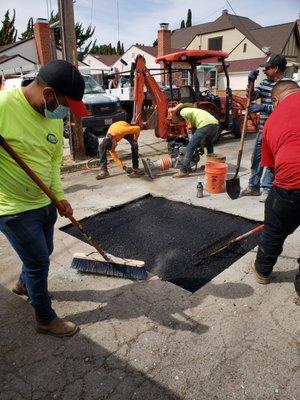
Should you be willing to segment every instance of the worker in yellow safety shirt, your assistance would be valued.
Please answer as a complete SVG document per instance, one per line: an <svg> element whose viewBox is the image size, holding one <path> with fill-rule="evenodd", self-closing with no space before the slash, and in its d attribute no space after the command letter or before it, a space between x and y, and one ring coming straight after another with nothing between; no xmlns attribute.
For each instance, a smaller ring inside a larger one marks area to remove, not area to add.
<svg viewBox="0 0 300 400"><path fill-rule="evenodd" d="M103 179L109 176L109 173L107 167L107 151L109 151L112 158L116 164L120 167L129 175L142 175L143 171L139 167L138 140L140 132L140 127L135 125L132 126L128 123L124 121L119 121L112 124L109 129L105 138L100 142L99 147L100 169L99 173L96 177L97 180ZM132 155L132 167L127 167L119 157L115 149L116 149L118 142L123 139L125 139L130 143L131 147Z"/></svg>

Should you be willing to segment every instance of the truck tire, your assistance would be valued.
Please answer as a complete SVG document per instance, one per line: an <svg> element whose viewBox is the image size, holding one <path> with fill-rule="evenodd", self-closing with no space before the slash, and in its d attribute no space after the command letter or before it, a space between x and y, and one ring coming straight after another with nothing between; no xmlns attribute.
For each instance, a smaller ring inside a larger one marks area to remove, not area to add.
<svg viewBox="0 0 300 400"><path fill-rule="evenodd" d="M245 116L239 116L235 118L234 117L233 124L232 132L234 136L234 137L239 138L241 137L242 125L243 125L244 117Z"/></svg>

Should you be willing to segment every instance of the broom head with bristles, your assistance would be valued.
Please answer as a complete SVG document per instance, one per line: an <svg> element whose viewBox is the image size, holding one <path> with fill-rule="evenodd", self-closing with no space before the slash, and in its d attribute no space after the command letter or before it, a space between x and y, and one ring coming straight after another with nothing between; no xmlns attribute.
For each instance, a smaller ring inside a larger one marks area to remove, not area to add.
<svg viewBox="0 0 300 400"><path fill-rule="evenodd" d="M109 258L109 261L107 261L98 253L94 252L87 255L83 253L75 253L72 262L71 267L81 272L116 277L140 280L144 280L148 278L148 274L144 266L145 262L138 260L126 259L113 256L113 255L108 254Z"/></svg>

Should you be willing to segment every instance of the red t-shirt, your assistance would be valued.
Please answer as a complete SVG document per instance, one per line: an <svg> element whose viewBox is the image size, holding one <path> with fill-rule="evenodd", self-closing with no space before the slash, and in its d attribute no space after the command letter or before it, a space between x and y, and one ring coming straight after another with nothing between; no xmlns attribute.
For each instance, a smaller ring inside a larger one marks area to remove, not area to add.
<svg viewBox="0 0 300 400"><path fill-rule="evenodd" d="M287 190L300 189L300 91L289 95L279 103L278 107L273 112L268 119L265 124L263 132L262 153L261 162L263 166L273 168L275 172L274 186Z"/></svg>

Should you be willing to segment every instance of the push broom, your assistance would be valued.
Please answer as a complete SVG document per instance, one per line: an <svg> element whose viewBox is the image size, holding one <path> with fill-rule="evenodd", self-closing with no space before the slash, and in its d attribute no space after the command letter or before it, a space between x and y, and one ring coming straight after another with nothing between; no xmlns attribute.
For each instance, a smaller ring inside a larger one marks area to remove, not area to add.
<svg viewBox="0 0 300 400"><path fill-rule="evenodd" d="M226 235L223 239L218 241L194 254L192 257L192 261L193 265L203 264L214 256L215 256L239 242L253 234L257 234L263 231L264 227L264 224L261 224L247 232L236 237L232 238L232 233Z"/></svg>
<svg viewBox="0 0 300 400"><path fill-rule="evenodd" d="M71 267L82 272L125 278L142 280L147 279L147 272L144 266L144 261L134 260L116 257L104 251L100 245L94 241L90 234L86 232L80 223L72 216L68 217L71 222L81 233L85 239L91 246L95 248L97 252L94 252L88 255L81 253L74 254L74 256ZM37 185L52 201L60 212L64 211L59 200L56 196L30 168L20 157L6 141L0 133L0 144L2 147Z"/></svg>

